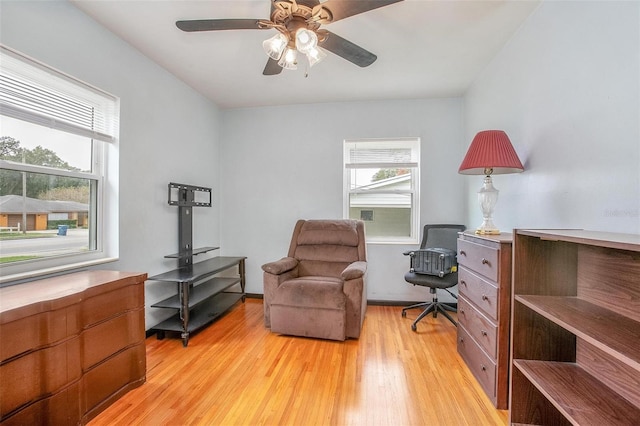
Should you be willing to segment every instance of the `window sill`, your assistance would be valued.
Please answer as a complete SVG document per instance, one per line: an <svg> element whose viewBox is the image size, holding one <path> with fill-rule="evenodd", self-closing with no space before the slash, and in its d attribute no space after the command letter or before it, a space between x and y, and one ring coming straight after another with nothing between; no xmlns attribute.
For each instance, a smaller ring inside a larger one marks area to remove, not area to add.
<svg viewBox="0 0 640 426"><path fill-rule="evenodd" d="M114 262L119 259L116 257L106 257L103 258L68 264L19 273L8 275L4 275L0 277L0 286L5 286L18 284L38 279L70 272L102 264Z"/></svg>

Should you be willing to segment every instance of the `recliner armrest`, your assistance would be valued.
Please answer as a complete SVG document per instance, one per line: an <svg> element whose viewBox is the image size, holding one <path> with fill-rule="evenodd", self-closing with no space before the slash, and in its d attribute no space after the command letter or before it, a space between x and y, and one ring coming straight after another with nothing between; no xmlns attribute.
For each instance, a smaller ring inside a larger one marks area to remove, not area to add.
<svg viewBox="0 0 640 426"><path fill-rule="evenodd" d="M271 274L278 275L287 272L296 268L298 264L298 260L294 258L290 257L285 257L277 261L272 262L262 265L263 271Z"/></svg>
<svg viewBox="0 0 640 426"><path fill-rule="evenodd" d="M342 279L347 280L355 279L364 276L367 268L367 262L363 261L357 261L352 263L345 268L341 274Z"/></svg>

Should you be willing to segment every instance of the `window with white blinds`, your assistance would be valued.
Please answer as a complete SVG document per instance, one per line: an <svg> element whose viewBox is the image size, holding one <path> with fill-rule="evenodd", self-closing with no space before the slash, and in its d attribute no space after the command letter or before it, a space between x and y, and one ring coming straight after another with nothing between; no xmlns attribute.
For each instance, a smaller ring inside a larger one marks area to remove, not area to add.
<svg viewBox="0 0 640 426"><path fill-rule="evenodd" d="M3 115L106 142L113 142L118 132L118 99L111 95L29 58L4 46L0 46L0 113Z"/></svg>
<svg viewBox="0 0 640 426"><path fill-rule="evenodd" d="M59 270L72 269L74 265L86 265L104 260L111 254L104 250L103 237L105 233L104 203L117 204L117 196L105 195L104 188L110 187L105 166L109 154L111 165L117 164L117 143L119 128L119 102L118 98L0 44L0 181L0 283L24 279Z"/></svg>
<svg viewBox="0 0 640 426"><path fill-rule="evenodd" d="M344 141L344 217L363 220L365 225L368 242L417 242L419 210L419 174L420 138L398 138L396 139L370 139L348 140Z"/></svg>

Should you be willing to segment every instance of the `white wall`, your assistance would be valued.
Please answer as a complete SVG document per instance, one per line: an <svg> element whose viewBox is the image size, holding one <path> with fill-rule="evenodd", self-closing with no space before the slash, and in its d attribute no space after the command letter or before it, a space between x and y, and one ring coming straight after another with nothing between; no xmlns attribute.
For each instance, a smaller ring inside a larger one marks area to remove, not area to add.
<svg viewBox="0 0 640 426"><path fill-rule="evenodd" d="M100 266L105 269L146 272L152 275L176 267L176 260L163 259L164 255L177 252L177 230L178 220L177 207L167 206L167 183L172 182L210 186L219 195L218 158L219 113L216 106L102 27L67 2L1 1L0 23L2 43L120 97L121 102L119 184L120 205L119 214L119 261ZM194 209L194 243L198 246L219 244L219 204L212 208ZM171 284L147 283L146 306L175 291ZM147 329L169 313L158 309L147 309Z"/></svg>
<svg viewBox="0 0 640 426"><path fill-rule="evenodd" d="M495 185L502 191L494 220L504 231L516 227L575 227L640 233L640 65L640 4L636 2L547 2L542 4L472 86L464 98L304 105L220 111L211 103L66 2L0 2L0 39L2 43L121 97L119 261L105 267L156 274L176 265L162 256L177 250L177 210L166 205L166 184L171 181L211 186L214 190L214 208L195 209L195 245L222 245L221 255L247 255L247 292L262 293L261 264L285 256L294 222L299 218L337 218L342 216L342 145L343 139L418 136L422 138L421 223L460 222L475 226L481 222L475 194L482 177L462 177L456 172L469 142L478 130L494 128L506 129L527 169L523 174L495 176ZM409 262L401 253L410 247L403 245L369 245L369 300L423 300L425 289L408 286L402 278ZM147 284L147 306L174 290L158 284ZM147 309L147 328L167 314L156 309Z"/></svg>
<svg viewBox="0 0 640 426"><path fill-rule="evenodd" d="M640 233L640 2L563 2L551 1L542 3L468 91L465 97L466 139L467 147L477 131L492 128L505 129L525 166L525 172L517 175L501 175L494 177L494 185L501 191L494 222L503 230L527 227L566 227L632 233ZM482 183L482 176L467 177L468 222L474 227L482 222L475 193Z"/></svg>
<svg viewBox="0 0 640 426"><path fill-rule="evenodd" d="M351 138L421 137L421 223L459 222L464 220L462 189L464 178L456 173L463 155L462 101L457 99L444 99L320 104L229 110L222 111L221 162L221 241L223 254L247 256L247 292L262 294L262 264L286 256L294 224L299 219L342 218L342 186L343 140ZM372 300L425 300L428 295L424 288L413 288L402 278L408 267L408 260L401 252L416 246L368 244L369 267L368 298Z"/></svg>

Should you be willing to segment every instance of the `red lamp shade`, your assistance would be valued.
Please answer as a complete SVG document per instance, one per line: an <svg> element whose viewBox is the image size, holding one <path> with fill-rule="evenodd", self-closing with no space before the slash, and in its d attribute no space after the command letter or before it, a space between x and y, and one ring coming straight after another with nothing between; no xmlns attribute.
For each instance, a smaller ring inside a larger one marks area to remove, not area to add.
<svg viewBox="0 0 640 426"><path fill-rule="evenodd" d="M517 155L506 133L500 130L486 130L478 133L474 138L459 168L459 173L473 175L483 175L517 173L522 172L524 168Z"/></svg>

